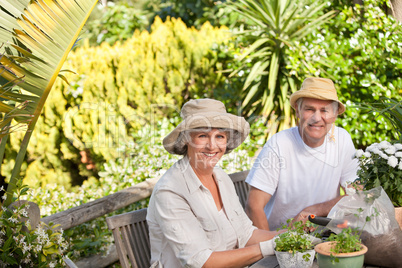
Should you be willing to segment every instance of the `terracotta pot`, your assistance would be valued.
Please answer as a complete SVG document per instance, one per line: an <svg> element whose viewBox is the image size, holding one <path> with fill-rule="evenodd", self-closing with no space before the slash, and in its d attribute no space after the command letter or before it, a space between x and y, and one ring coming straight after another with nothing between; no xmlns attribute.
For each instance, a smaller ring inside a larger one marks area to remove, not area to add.
<svg viewBox="0 0 402 268"><path fill-rule="evenodd" d="M356 252L346 253L342 253L336 254L331 252L330 250L335 242L324 242L316 245L315 250L317 253L317 262L319 267L322 268L332 267L335 268L361 268L364 263L364 255L368 249L364 244L362 250ZM339 261L337 262L333 261L335 256Z"/></svg>
<svg viewBox="0 0 402 268"><path fill-rule="evenodd" d="M395 207L395 217L399 225L401 230L402 230L402 207Z"/></svg>

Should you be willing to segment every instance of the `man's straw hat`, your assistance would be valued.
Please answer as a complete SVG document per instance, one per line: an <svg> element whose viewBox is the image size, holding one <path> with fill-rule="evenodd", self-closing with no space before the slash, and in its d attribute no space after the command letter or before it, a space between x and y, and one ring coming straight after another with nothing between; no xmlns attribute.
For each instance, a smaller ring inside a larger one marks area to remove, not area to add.
<svg viewBox="0 0 402 268"><path fill-rule="evenodd" d="M231 149L233 149L240 145L248 136L250 128L249 123L242 117L230 114L226 112L226 109L223 103L219 101L211 99L194 99L196 100L191 100L184 104L180 114L183 120L173 131L164 138L163 143L164 148L170 153L175 154L179 154L180 148L177 148L175 145L179 136L182 131L199 128L210 128L208 129L216 128L237 130L240 134L240 138L235 140L231 141ZM229 135L230 139L235 135Z"/></svg>
<svg viewBox="0 0 402 268"><path fill-rule="evenodd" d="M301 89L290 96L290 103L293 108L296 109L296 103L298 99L303 97L324 100L330 100L337 101L339 109L338 110L338 114L342 114L345 110L345 106L338 100L337 93L333 82L331 79L314 77L306 78L302 84Z"/></svg>

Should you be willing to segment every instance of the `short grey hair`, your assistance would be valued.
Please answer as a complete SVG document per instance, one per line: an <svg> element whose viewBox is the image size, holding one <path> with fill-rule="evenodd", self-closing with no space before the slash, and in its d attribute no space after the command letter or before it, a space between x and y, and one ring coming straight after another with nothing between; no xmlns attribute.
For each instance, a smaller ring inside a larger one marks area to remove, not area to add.
<svg viewBox="0 0 402 268"><path fill-rule="evenodd" d="M222 132L225 132L227 136L227 142L225 154L230 153L235 147L236 149L236 144L239 144L238 140L241 140L241 133L238 131L233 129L219 128L198 128L194 129L187 130L180 132L180 133L174 145L174 149L177 154L182 155L186 155L187 153L187 146L190 141L191 143L191 136L190 134L194 132L205 131L209 132L213 129L217 129Z"/></svg>
<svg viewBox="0 0 402 268"><path fill-rule="evenodd" d="M334 114L337 115L338 113L339 107L339 103L336 101L334 101L330 104L333 106ZM298 99L297 98L296 104L298 108L299 113L301 110L301 109L303 102L304 98L302 97Z"/></svg>

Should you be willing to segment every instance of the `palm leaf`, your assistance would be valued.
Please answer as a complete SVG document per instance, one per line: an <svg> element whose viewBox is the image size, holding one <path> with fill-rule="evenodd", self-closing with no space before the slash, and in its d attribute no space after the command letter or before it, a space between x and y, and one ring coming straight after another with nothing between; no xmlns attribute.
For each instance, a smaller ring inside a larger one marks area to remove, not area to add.
<svg viewBox="0 0 402 268"><path fill-rule="evenodd" d="M7 190L7 198L4 203L5 207L12 202L13 193L23 160L25 156L28 143L46 100L68 54L74 45L80 32L98 0L2 0L0 4L0 44L4 44L0 50L0 76L9 81L22 80L17 84L18 89L17 93L11 92L9 88L2 84L0 88L0 95L2 99L2 104L0 110L2 114L2 132L0 136L2 143L0 147L0 159L2 159L4 152L3 140L10 132L7 126L10 122L10 118L19 119L20 123L25 121L27 130L19 150Z"/></svg>
<svg viewBox="0 0 402 268"><path fill-rule="evenodd" d="M366 110L369 113L377 113L377 116L383 116L392 126L395 131L396 136L398 136L399 142L402 142L402 101L396 101L398 100L382 97L379 102L369 103L363 103L355 107Z"/></svg>

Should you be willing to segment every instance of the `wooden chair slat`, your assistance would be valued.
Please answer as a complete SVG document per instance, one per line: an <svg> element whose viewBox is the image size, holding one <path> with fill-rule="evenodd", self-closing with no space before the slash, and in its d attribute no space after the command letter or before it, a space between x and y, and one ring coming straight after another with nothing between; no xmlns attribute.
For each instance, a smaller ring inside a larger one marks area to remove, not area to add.
<svg viewBox="0 0 402 268"><path fill-rule="evenodd" d="M236 192L239 198L241 205L245 208L247 200L250 187L245 181L246 178L249 172L249 170L235 173L229 175L231 178L234 184Z"/></svg>
<svg viewBox="0 0 402 268"><path fill-rule="evenodd" d="M123 268L129 267L138 268L149 268L150 264L150 247L148 230L146 220L147 208L113 216L106 218L109 229L113 231L113 235L115 240L116 248L118 252L120 263Z"/></svg>

